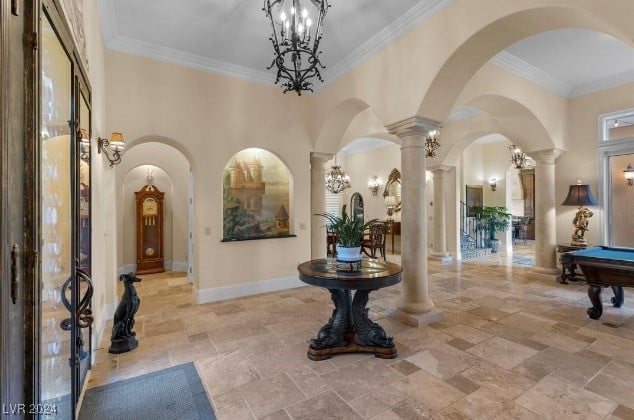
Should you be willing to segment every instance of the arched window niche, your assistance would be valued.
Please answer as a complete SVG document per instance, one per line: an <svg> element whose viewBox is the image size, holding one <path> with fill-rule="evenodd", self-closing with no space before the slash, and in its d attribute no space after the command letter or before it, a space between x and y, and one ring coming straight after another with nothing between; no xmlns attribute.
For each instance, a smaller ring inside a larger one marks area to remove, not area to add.
<svg viewBox="0 0 634 420"><path fill-rule="evenodd" d="M288 237L293 237L291 217L292 213L290 206L292 179L290 172L285 164L274 154L264 149L258 148L248 148L240 151L231 157L225 166L222 177L223 191L223 242Z"/></svg>
<svg viewBox="0 0 634 420"><path fill-rule="evenodd" d="M599 115L598 120L599 131L598 136L599 184L599 199L602 203L605 216L605 222L599 233L600 243L612 246L634 248L634 239L631 234L634 229L634 219L630 218L634 210L634 187L629 184L625 176L625 172L630 164L634 165L634 109L629 109L607 114Z"/></svg>

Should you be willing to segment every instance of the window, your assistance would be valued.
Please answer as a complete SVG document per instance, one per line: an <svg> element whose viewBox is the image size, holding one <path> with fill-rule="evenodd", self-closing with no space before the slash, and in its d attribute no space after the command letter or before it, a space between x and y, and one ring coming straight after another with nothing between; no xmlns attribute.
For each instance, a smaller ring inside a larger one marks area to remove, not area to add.
<svg viewBox="0 0 634 420"><path fill-rule="evenodd" d="M341 216L341 210L343 202L343 194L339 193L335 194L331 192L326 189L325 197L326 205L326 213L328 213L337 216Z"/></svg>
<svg viewBox="0 0 634 420"><path fill-rule="evenodd" d="M629 109L610 114L606 114L599 116L599 141L605 141L621 140L623 139L634 138L634 109Z"/></svg>

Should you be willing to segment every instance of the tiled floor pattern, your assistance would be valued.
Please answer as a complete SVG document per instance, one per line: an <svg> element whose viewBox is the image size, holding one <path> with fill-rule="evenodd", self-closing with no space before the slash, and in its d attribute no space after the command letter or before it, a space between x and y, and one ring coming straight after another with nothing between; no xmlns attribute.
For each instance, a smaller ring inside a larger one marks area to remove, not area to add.
<svg viewBox="0 0 634 420"><path fill-rule="evenodd" d="M553 280L529 277L530 266L511 265L510 258L499 254L476 261L443 265L430 261L429 272L431 297L444 314L442 322L414 329L386 317L386 310L398 304L400 290L398 286L370 294L370 313L395 339L400 357L385 361L363 354L340 355L317 363L306 358L307 343L333 311L328 292L310 287L203 305L195 305L190 284L177 273L145 276L137 288L142 301L135 328L140 344L134 351L119 355L107 354L108 338L106 332L87 386L92 387L194 360L219 419L420 419L424 418L445 419L634 419L634 306L626 288L626 305L618 310L609 306L610 290L603 291L605 311L601 321L589 320L584 310L589 304L583 284L560 285Z"/></svg>

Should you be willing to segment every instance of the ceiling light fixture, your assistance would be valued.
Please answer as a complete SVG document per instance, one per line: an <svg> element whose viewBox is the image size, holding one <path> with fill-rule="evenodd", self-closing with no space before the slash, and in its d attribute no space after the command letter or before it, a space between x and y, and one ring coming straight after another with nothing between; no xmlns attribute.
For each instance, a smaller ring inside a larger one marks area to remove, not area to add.
<svg viewBox="0 0 634 420"><path fill-rule="evenodd" d="M527 157L525 153L523 153L519 147L515 145L510 145L509 149L511 153L511 161L516 169L519 170L523 169L526 165L527 161Z"/></svg>
<svg viewBox="0 0 634 420"><path fill-rule="evenodd" d="M299 95L305 90L313 92L311 79L315 77L323 82L319 69L325 69L319 58L319 44L321 40L324 18L329 7L328 0L304 0L305 5L311 9L303 7L300 0L265 0L263 10L270 21L273 31L270 39L273 45L275 57L267 70L277 66L277 71L275 85L282 81L281 85L285 92L294 91ZM312 20L311 16L315 17L317 21Z"/></svg>
<svg viewBox="0 0 634 420"><path fill-rule="evenodd" d="M327 190L334 194L341 192L347 188L351 187L350 177L342 170L341 166L337 165L335 155L335 164L331 168L329 173L327 173L325 181Z"/></svg>
<svg viewBox="0 0 634 420"><path fill-rule="evenodd" d="M438 130L431 130L427 135L425 139L425 143L426 157L436 157L436 152L439 148L441 146L438 139L439 135L440 134Z"/></svg>

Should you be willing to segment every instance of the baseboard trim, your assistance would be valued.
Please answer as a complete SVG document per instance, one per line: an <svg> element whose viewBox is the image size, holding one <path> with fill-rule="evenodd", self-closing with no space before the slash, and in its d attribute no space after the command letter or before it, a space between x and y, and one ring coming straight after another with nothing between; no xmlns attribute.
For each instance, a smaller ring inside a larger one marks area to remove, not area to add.
<svg viewBox="0 0 634 420"><path fill-rule="evenodd" d="M114 302L116 303L108 304L103 306L101 311L102 315L98 326L93 334L93 337L96 341L93 342L92 349L92 359L94 362L94 354L99 347L100 344L103 337L105 326L107 321L113 319L116 308L119 302Z"/></svg>
<svg viewBox="0 0 634 420"><path fill-rule="evenodd" d="M197 295L197 303L201 304L230 299L289 289L305 286L305 284L301 282L297 276L290 276L279 278L270 279L249 283L244 283L235 285L223 286L213 288L198 290Z"/></svg>
<svg viewBox="0 0 634 420"><path fill-rule="evenodd" d="M172 271L181 272L185 272L185 274L188 270L188 263L184 262L172 261L171 268Z"/></svg>

